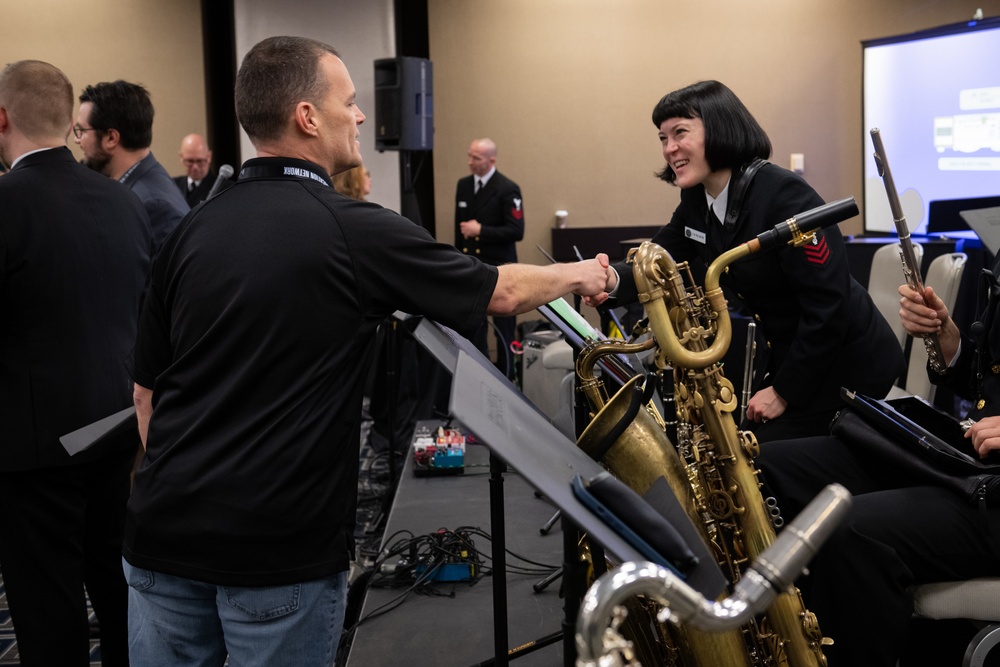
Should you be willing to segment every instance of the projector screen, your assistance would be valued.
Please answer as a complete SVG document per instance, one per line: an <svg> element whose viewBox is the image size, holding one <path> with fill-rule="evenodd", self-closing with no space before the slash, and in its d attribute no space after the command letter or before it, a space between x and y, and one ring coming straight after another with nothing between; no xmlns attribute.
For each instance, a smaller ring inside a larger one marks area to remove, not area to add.
<svg viewBox="0 0 1000 667"><path fill-rule="evenodd" d="M926 233L931 202L1000 196L1000 18L994 17L910 34L862 42L863 54L864 191L865 232L895 232L884 184L876 171L870 129L879 128L892 174L911 234Z"/></svg>

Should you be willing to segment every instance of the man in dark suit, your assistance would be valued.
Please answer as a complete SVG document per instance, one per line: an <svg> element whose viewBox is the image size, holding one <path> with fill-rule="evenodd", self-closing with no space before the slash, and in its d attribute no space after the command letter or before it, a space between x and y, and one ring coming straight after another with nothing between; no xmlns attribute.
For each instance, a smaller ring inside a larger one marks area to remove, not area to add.
<svg viewBox="0 0 1000 667"><path fill-rule="evenodd" d="M127 188L80 165L65 144L73 119L73 87L63 73L48 63L21 60L0 71L0 161L12 167L0 181L0 358L0 419L4 432L0 447L0 564L22 665L89 666L89 629L84 585L100 622L102 665L128 665L127 588L121 566L121 547L131 468L138 443L137 431L107 439L71 457L60 444L59 437L131 406L132 387L124 364L135 340L140 296L149 266L150 223L141 202Z"/></svg>
<svg viewBox="0 0 1000 667"><path fill-rule="evenodd" d="M456 197L455 228L455 244L463 252L495 266L517 262L515 243L523 238L524 230L523 202L519 186L496 169L497 145L487 137L472 141L468 154L468 164L472 174L458 181ZM493 317L498 350L497 366L510 377L513 371L513 357L509 348L515 337L516 317ZM473 339L477 347L487 355L487 336L488 324L485 320Z"/></svg>
<svg viewBox="0 0 1000 667"><path fill-rule="evenodd" d="M154 110L148 91L140 85L120 80L87 86L79 97L80 105L73 131L84 155L84 164L128 186L144 204L151 224L153 254L190 208L166 171L150 151Z"/></svg>
<svg viewBox="0 0 1000 667"><path fill-rule="evenodd" d="M183 138L179 154L179 158L186 171L185 175L174 178L174 181L191 208L206 200L219 174L212 169L212 153L204 137L198 134L189 134ZM220 190L231 186L233 181L226 179L221 186Z"/></svg>

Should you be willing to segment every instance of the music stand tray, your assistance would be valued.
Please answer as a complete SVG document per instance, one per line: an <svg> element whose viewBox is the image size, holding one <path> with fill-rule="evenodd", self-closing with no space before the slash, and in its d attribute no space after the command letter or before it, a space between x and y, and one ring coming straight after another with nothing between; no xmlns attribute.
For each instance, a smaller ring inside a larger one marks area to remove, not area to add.
<svg viewBox="0 0 1000 667"><path fill-rule="evenodd" d="M91 447L107 438L121 433L128 429L134 430L138 427L134 407L130 407L60 437L59 440L65 450L71 456Z"/></svg>
<svg viewBox="0 0 1000 667"><path fill-rule="evenodd" d="M960 211L960 216L979 237L988 250L995 255L1000 251L1000 207L983 208Z"/></svg>

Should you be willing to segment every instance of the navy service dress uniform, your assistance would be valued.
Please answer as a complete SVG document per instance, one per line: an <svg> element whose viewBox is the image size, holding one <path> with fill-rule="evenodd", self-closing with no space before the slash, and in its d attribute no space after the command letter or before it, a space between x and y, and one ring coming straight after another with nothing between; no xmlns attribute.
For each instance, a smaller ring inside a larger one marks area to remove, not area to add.
<svg viewBox="0 0 1000 667"><path fill-rule="evenodd" d="M842 404L838 390L845 385L869 396L884 396L904 369L903 353L895 336L863 287L850 274L843 238L837 226L818 231L815 243L801 248L786 247L750 256L730 265L719 282L751 312L767 342L755 374L760 386L772 386L788 404L784 415L767 423L750 424L759 440L826 434L831 419ZM717 256L800 213L824 204L822 199L801 177L767 162L759 166L749 183L740 183L741 173L733 172L725 224L710 216L703 185L681 190L681 201L670 222L659 230L652 240L666 249L677 262L690 261L697 277ZM631 266L616 265L622 283L616 296L625 304L637 299ZM741 191L741 196L735 207L733 191Z"/></svg>
<svg viewBox="0 0 1000 667"><path fill-rule="evenodd" d="M524 238L524 218L523 201L519 185L496 170L479 192L475 192L475 178L472 174L459 180L456 192L455 223L455 245L463 253L495 266L517 262L516 243ZM494 317L493 321L499 331L497 335L498 346L504 353L498 356L499 365L509 376L511 370L509 345L515 339L516 317ZM466 239L461 235L460 222L476 220L483 226L478 236ZM484 321L483 326L477 331L472 340L481 351L486 352L488 324Z"/></svg>

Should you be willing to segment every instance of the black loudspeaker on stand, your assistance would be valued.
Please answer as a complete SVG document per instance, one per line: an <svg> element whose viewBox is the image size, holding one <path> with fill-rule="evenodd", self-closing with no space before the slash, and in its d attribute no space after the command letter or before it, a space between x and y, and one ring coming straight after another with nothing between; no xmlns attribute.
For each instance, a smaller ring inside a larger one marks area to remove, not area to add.
<svg viewBox="0 0 1000 667"><path fill-rule="evenodd" d="M374 61L375 99L375 146L377 151L428 151L433 149L433 64L427 59L411 57L388 58Z"/></svg>
<svg viewBox="0 0 1000 667"><path fill-rule="evenodd" d="M417 224L424 226L421 214L415 182L425 158L433 149L433 67L431 61L414 56L375 60L374 65L375 95L375 148L380 152L397 150L400 154L401 194L401 214ZM428 228L433 234L433 220ZM418 158L414 164L414 152Z"/></svg>

